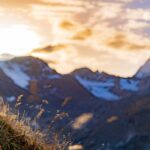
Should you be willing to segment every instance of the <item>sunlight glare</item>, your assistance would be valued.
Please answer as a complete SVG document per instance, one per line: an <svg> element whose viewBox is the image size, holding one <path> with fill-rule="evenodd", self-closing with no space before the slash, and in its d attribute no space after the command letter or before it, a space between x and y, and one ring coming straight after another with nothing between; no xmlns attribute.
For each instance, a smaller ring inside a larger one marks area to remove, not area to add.
<svg viewBox="0 0 150 150"><path fill-rule="evenodd" d="M30 30L30 29L25 26L12 26L8 28L4 27L1 27L0 30L0 54L4 53L8 53L16 56L21 55L25 55L33 49L39 46L40 40L39 36L34 32Z"/></svg>

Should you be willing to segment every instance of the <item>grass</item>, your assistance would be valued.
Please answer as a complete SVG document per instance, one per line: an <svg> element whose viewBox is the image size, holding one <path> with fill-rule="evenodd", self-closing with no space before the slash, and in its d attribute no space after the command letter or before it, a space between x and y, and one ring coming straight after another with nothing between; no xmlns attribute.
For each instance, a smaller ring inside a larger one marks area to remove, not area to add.
<svg viewBox="0 0 150 150"><path fill-rule="evenodd" d="M6 123L8 122L6 121L1 117L0 118L0 146L2 150L42 150L43 148L43 147L37 144L36 141L32 140L29 143L29 139L26 136L26 135L21 132L18 132L16 127L16 130L12 128L10 124Z"/></svg>
<svg viewBox="0 0 150 150"><path fill-rule="evenodd" d="M0 150L66 150L68 146L70 143L70 141L66 140L61 140L59 139L59 135L56 133L55 132L52 138L53 139L53 143L48 145L49 144L45 144L44 137L46 136L39 131L33 131L30 126L25 123L26 122L25 118L24 118L20 120L18 119L18 115L11 113L8 106L7 107L1 99L0 101Z"/></svg>
<svg viewBox="0 0 150 150"><path fill-rule="evenodd" d="M42 134L39 132L33 132L30 126L25 125L23 119L19 121L18 118L18 116L13 114L9 111L9 107L4 104L2 100L0 103L0 150L2 149L3 150L46 150L46 144L45 146L44 141L42 138ZM51 150L50 148L49 150ZM53 148L52 150L54 150Z"/></svg>

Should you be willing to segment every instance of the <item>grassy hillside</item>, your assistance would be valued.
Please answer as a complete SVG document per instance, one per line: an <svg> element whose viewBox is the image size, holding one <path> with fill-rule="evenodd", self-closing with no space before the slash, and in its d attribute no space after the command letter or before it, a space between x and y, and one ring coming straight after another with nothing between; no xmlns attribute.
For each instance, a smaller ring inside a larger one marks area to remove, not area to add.
<svg viewBox="0 0 150 150"><path fill-rule="evenodd" d="M25 118L18 120L18 115L16 115L12 113L9 111L9 107L4 104L2 100L0 100L0 150L66 150L70 142L69 141L61 140L64 142L60 142L58 137L57 134L54 134L54 137L51 138L54 139L52 144L50 145L45 144L44 137L44 135L39 131L33 131L30 126L25 124Z"/></svg>
<svg viewBox="0 0 150 150"><path fill-rule="evenodd" d="M0 149L5 150L41 150L43 149L42 146L39 145L35 142L37 141L31 140L29 143L29 139L26 136L26 135L18 131L16 131L17 129L16 130L11 127L12 126L8 124L6 120L1 117L0 118Z"/></svg>

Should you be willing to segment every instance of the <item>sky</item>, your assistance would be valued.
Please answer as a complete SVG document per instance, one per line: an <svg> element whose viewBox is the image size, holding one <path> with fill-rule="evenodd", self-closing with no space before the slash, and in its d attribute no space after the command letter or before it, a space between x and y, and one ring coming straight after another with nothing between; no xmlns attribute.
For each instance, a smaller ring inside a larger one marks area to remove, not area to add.
<svg viewBox="0 0 150 150"><path fill-rule="evenodd" d="M72 71L75 69L83 67L87 67L95 71L97 70L121 76L132 76L145 61L150 58L150 0L0 0L0 54L7 53L17 56L26 55L32 55L43 59L49 63L51 67L62 73L67 73Z"/></svg>

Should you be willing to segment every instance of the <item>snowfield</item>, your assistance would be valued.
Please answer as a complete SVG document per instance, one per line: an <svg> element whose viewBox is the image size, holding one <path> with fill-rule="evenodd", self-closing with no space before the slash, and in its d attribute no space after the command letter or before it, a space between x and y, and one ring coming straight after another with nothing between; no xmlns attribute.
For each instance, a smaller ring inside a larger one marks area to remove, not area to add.
<svg viewBox="0 0 150 150"><path fill-rule="evenodd" d="M103 98L103 99L111 101L118 100L120 99L120 97L116 95L112 92L111 93L110 88L114 86L114 84L113 80L109 80L105 82L100 82L92 81L85 79L84 79L81 77L80 76L76 76L76 78L82 86L83 86L91 93L95 96L99 98Z"/></svg>
<svg viewBox="0 0 150 150"><path fill-rule="evenodd" d="M26 89L29 84L30 79L31 80L29 76L24 72L22 67L21 66L21 65L11 63L7 62L8 63L4 62L0 62L0 67L7 76L14 81L15 84L22 88Z"/></svg>

